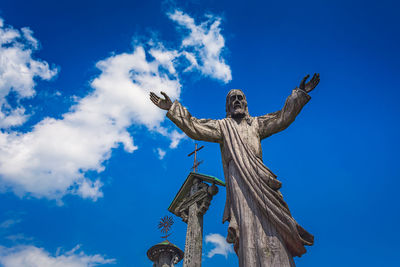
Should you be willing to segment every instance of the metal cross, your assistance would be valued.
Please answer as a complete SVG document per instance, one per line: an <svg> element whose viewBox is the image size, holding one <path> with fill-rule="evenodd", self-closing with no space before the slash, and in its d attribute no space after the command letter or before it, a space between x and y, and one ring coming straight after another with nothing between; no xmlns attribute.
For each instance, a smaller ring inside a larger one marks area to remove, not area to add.
<svg viewBox="0 0 400 267"><path fill-rule="evenodd" d="M205 147L203 146L202 146L198 148L196 147L198 146L196 142L195 145L195 150L192 152L188 154L188 158L189 157L194 154L194 160L193 167L190 169L193 169L193 172L196 172L198 170L198 166L204 161L200 160L202 161L197 161L197 151L198 151Z"/></svg>

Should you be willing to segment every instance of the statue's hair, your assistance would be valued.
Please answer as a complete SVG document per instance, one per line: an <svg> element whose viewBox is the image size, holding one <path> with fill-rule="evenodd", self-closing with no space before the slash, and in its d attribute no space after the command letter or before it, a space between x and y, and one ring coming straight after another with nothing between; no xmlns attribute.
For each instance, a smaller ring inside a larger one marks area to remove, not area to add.
<svg viewBox="0 0 400 267"><path fill-rule="evenodd" d="M249 114L248 109L247 100L245 95L241 89L231 89L228 93L226 97L226 117L231 119L232 115L229 108L230 108L230 97L231 97L233 93L237 93L240 92L243 96L244 101L245 99L245 118L247 122L251 125L251 118Z"/></svg>

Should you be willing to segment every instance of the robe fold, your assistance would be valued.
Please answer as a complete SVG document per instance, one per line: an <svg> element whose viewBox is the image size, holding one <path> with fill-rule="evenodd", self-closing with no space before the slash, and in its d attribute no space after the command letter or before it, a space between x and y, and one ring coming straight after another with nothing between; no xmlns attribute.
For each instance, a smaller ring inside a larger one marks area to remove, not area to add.
<svg viewBox="0 0 400 267"><path fill-rule="evenodd" d="M287 99L282 110L259 117L250 117L238 121L231 118L226 118L219 120L194 118L178 101L174 102L167 115L174 123L192 139L220 143L227 195L223 218L223 222L229 221L227 241L233 244L239 259L239 266L247 267L294 266L293 256L300 256L306 252L304 245L313 245L313 236L303 229L292 217L288 207L279 190L281 183L262 161L261 140L288 127L311 97L303 91L296 88Z"/></svg>

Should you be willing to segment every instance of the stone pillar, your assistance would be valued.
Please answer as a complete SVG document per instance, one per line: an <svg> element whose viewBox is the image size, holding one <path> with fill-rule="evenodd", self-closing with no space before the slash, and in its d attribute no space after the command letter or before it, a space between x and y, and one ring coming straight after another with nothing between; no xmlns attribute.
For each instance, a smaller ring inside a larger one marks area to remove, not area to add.
<svg viewBox="0 0 400 267"><path fill-rule="evenodd" d="M197 179L195 179L189 196L181 207L182 213L187 214L187 218L183 220L187 222L187 230L185 248L185 254L183 263L183 267L201 267L202 249L203 227L203 216L207 211L213 196L210 192L212 187L215 187L216 190L215 195L218 189L215 185L211 186L201 182Z"/></svg>
<svg viewBox="0 0 400 267"><path fill-rule="evenodd" d="M186 238L185 247L186 256L184 258L183 267L200 267L201 265L202 248L203 226L203 215L198 212L198 206L196 202L189 207L189 212L188 217Z"/></svg>
<svg viewBox="0 0 400 267"><path fill-rule="evenodd" d="M172 267L180 261L182 260L184 254L178 247L166 240L152 247L147 251L147 255L149 259L153 262L153 267Z"/></svg>
<svg viewBox="0 0 400 267"><path fill-rule="evenodd" d="M178 193L175 197L168 210L180 218L187 223L187 228L185 248L183 267L201 267L203 229L203 217L210 205L213 196L218 193L218 189L216 185L225 186L225 183L214 177L202 174L192 172L185 181Z"/></svg>

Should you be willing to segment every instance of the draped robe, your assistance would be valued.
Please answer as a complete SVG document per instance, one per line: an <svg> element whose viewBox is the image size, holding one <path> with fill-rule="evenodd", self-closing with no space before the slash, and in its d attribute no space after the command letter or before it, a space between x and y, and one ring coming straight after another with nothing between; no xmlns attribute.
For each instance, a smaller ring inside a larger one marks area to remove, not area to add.
<svg viewBox="0 0 400 267"><path fill-rule="evenodd" d="M287 99L282 110L259 117L248 117L238 120L231 118L226 118L219 120L195 118L176 100L167 113L167 117L171 120L192 139L213 142L220 144L227 193L223 221L229 221L227 241L233 244L239 259L239 266L246 267L294 266L293 256L300 256L306 252L304 245L313 245L313 236L303 229L292 217L288 207L279 190L281 183L272 172L263 164L262 157L261 140L288 127L295 119L303 107L309 100L310 96L302 90L295 89Z"/></svg>

